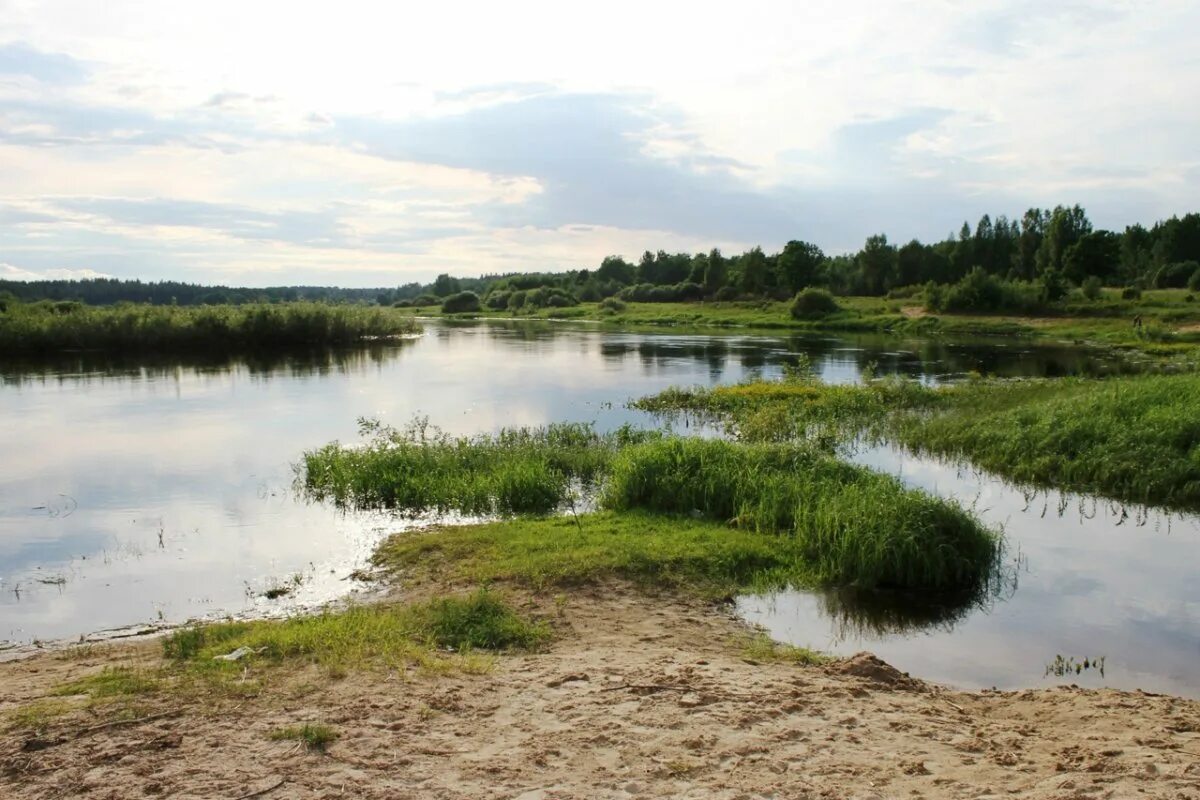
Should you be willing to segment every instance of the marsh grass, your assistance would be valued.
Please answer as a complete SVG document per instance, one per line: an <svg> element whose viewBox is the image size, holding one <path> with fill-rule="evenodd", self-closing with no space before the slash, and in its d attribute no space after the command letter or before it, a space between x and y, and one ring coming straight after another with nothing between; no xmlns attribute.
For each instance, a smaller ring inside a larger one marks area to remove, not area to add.
<svg viewBox="0 0 1200 800"><path fill-rule="evenodd" d="M511 582L540 591L592 584L611 579L627 581L648 591L678 591L710 599L724 599L743 592L765 592L792 587L814 587L826 580L803 540L791 535L764 534L745 528L731 527L715 520L640 511L619 512L603 511L580 516L580 525L565 517L521 518L397 535L383 542L375 556L376 565L386 571L400 571L411 577L439 580ZM962 589L957 596L964 599L991 589L990 580Z"/></svg>
<svg viewBox="0 0 1200 800"><path fill-rule="evenodd" d="M863 435L899 444L914 452L964 460L1016 483L1103 495L1125 501L1188 509L1200 508L1200 373L1150 374L1092 379L973 380L942 387L928 387L909 380L886 379L855 386L827 386L815 382L769 381L708 389L672 389L637 402L638 407L665 415L692 414L723 427L741 441L792 441L807 438L828 447Z"/></svg>
<svg viewBox="0 0 1200 800"><path fill-rule="evenodd" d="M571 498L575 485L589 486L604 474L614 454L623 445L658 435L625 428L603 436L586 424L561 424L538 428L505 429L496 434L454 438L418 420L400 431L365 419L359 423L365 441L361 447L348 447L335 443L304 454L301 477L307 494L318 500L331 499L341 507L379 507L397 509L409 513L458 511L470 514L550 513Z"/></svg>
<svg viewBox="0 0 1200 800"><path fill-rule="evenodd" d="M301 743L310 750L323 751L339 737L337 731L327 724L321 723L305 723L301 725L296 725L275 729L270 733L269 738L274 741L295 741Z"/></svg>
<svg viewBox="0 0 1200 800"><path fill-rule="evenodd" d="M1200 374L1150 375L1096 380L1027 381L1015 386L988 382L942 390L942 412L898 419L894 426L900 441L915 451L962 458L1016 482L1109 496L1120 500L1182 508L1200 508Z"/></svg>
<svg viewBox="0 0 1200 800"><path fill-rule="evenodd" d="M143 353L187 352L196 353L230 352L355 344L367 340L417 333L421 326L411 317L389 308L307 302L186 307L124 304L94 307L73 303L40 302L14 305L0 316L0 353L49 353L66 350L98 350L114 353L130 352Z"/></svg>
<svg viewBox="0 0 1200 800"><path fill-rule="evenodd" d="M847 464L812 448L792 445L742 444L718 440L672 438L628 447L617 456L601 502L614 510L641 509L667 513L699 515L764 535L787 537L820 583L863 587L947 591L980 582L994 569L1001 552L999 537L958 505L903 486L896 478Z"/></svg>

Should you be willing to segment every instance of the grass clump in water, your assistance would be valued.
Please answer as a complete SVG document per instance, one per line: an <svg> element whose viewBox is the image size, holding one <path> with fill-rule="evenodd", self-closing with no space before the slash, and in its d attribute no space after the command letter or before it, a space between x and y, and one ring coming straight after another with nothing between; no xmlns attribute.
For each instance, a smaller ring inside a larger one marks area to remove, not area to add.
<svg viewBox="0 0 1200 800"><path fill-rule="evenodd" d="M321 723L304 723L306 724L289 726L277 729L270 733L270 739L274 741L298 741L311 750L323 751L338 738L339 734L329 725Z"/></svg>
<svg viewBox="0 0 1200 800"><path fill-rule="evenodd" d="M626 428L610 435L597 434L589 424L561 424L538 428L505 429L494 435L452 437L419 420L401 431L365 419L359 423L366 441L362 447L346 447L336 443L304 454L303 478L307 492L316 499L331 499L341 506L394 508L412 512L455 510L471 514L508 513L543 513L552 511L571 497L575 485L588 486L602 476L620 445L656 436Z"/></svg>
<svg viewBox="0 0 1200 800"><path fill-rule="evenodd" d="M904 487L897 479L847 464L810 448L787 445L750 445L699 439L672 438L629 447L617 457L602 502L613 510L642 509L668 513L700 515L764 535L787 537L820 583L879 588L949 591L981 582L994 568L1000 552L1000 538L957 505Z"/></svg>

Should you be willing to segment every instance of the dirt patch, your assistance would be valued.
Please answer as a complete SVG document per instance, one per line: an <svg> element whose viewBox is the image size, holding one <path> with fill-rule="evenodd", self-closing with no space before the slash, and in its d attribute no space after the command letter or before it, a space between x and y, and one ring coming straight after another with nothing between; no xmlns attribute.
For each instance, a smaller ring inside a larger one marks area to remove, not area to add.
<svg viewBox="0 0 1200 800"><path fill-rule="evenodd" d="M825 668L745 661L746 629L712 606L611 588L572 595L565 604L527 598L526 611L552 617L561 636L547 653L500 657L490 674L430 676L387 670L330 678L313 668L299 668L255 698L188 702L155 697L126 725L84 731L97 723L76 713L34 736L13 729L0 736L0 796L8 798L242 797L267 788L264 798L463 798L802 797L825 798L1147 797L1200 798L1200 705L1193 701L1137 693L1077 690L963 693L915 681L866 653ZM43 696L51 686L113 663L154 663L155 645L111 647L79 661L48 655L0 666L3 705L9 709ZM306 722L327 723L339 736L323 753L269 738L271 730ZM31 737L53 743L27 750Z"/></svg>
<svg viewBox="0 0 1200 800"><path fill-rule="evenodd" d="M901 312L906 318L917 319L928 316L928 313L923 306L906 306L901 308Z"/></svg>

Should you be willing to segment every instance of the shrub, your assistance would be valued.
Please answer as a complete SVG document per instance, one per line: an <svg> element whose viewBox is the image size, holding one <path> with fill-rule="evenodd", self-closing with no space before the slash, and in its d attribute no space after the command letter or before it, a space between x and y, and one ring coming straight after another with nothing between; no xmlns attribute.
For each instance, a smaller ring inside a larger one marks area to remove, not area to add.
<svg viewBox="0 0 1200 800"><path fill-rule="evenodd" d="M737 290L731 286L724 286L717 290L717 291L714 295L714 299L721 302L737 300L738 295Z"/></svg>
<svg viewBox="0 0 1200 800"><path fill-rule="evenodd" d="M486 297L485 304L490 310L504 310L509 307L510 293L506 291L494 291Z"/></svg>
<svg viewBox="0 0 1200 800"><path fill-rule="evenodd" d="M1155 273L1153 285L1158 288L1190 288L1190 280L1200 269L1200 263L1193 260L1177 262L1164 265Z"/></svg>
<svg viewBox="0 0 1200 800"><path fill-rule="evenodd" d="M481 310L480 299L476 293L469 291L462 291L446 297L442 304L441 309L443 313L462 313L477 312Z"/></svg>
<svg viewBox="0 0 1200 800"><path fill-rule="evenodd" d="M515 311L522 309L526 304L527 296L527 292L523 290L518 290L510 293L508 300L508 309Z"/></svg>
<svg viewBox="0 0 1200 800"><path fill-rule="evenodd" d="M439 305L442 301L437 296L430 294L422 294L413 299L411 303L412 307L422 307Z"/></svg>
<svg viewBox="0 0 1200 800"><path fill-rule="evenodd" d="M607 297L600 304L600 308L618 313L625 311L627 307L626 303L615 297Z"/></svg>
<svg viewBox="0 0 1200 800"><path fill-rule="evenodd" d="M1082 290L1084 297L1090 300L1094 300L1099 299L1102 293L1102 285L1100 279L1095 276L1089 276L1082 284Z"/></svg>
<svg viewBox="0 0 1200 800"><path fill-rule="evenodd" d="M1187 282L1187 289L1191 291L1200 291L1200 267L1192 273Z"/></svg>
<svg viewBox="0 0 1200 800"><path fill-rule="evenodd" d="M791 315L796 319L811 317L825 316L839 311L840 307L832 295L826 290L818 288L809 287L797 294L791 306Z"/></svg>
<svg viewBox="0 0 1200 800"><path fill-rule="evenodd" d="M1031 312L1041 309L1044 287L1035 284L1005 281L976 266L957 283L948 285L928 284L925 288L925 306L932 312L991 312L1008 311ZM1065 284L1061 287L1065 293Z"/></svg>
<svg viewBox="0 0 1200 800"><path fill-rule="evenodd" d="M1124 288L1121 295L1123 300L1140 300L1142 296L1142 289L1136 286L1131 286Z"/></svg>

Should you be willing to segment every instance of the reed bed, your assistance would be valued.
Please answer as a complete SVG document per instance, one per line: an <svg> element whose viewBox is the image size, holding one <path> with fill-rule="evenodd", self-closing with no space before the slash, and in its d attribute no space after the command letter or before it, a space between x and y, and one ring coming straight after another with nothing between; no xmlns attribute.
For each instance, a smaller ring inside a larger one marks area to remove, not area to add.
<svg viewBox="0 0 1200 800"><path fill-rule="evenodd" d="M96 308L72 302L41 302L29 304L11 304L0 316L0 353L37 354L74 350L96 350L111 353L228 352L305 347L352 345L363 341L417 333L422 329L411 317L388 308L306 302L188 307L123 304Z"/></svg>

